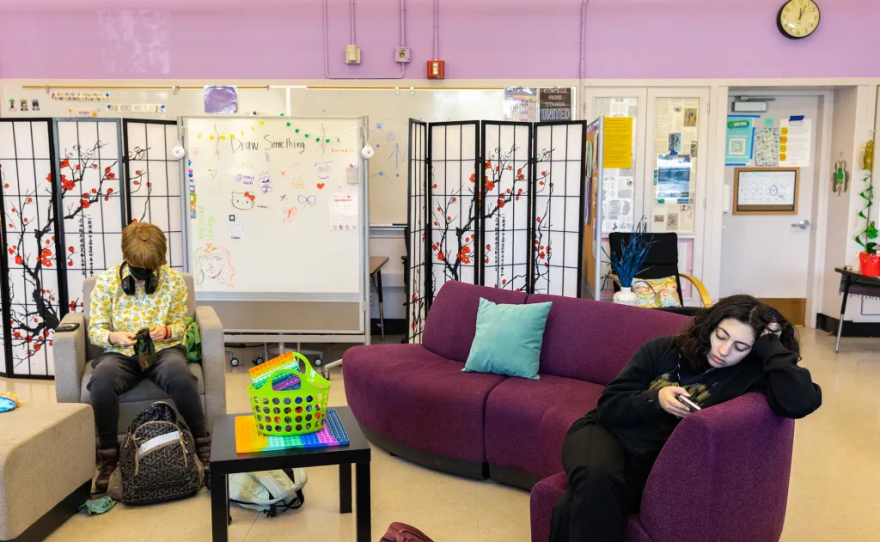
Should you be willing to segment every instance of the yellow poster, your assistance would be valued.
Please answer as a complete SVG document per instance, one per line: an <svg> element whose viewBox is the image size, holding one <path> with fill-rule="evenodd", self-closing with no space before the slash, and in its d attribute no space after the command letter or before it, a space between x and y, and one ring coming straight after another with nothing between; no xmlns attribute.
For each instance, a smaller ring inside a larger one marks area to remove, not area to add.
<svg viewBox="0 0 880 542"><path fill-rule="evenodd" d="M603 165L604 169L628 169L632 167L632 153L633 117L606 117L604 121L604 132Z"/></svg>

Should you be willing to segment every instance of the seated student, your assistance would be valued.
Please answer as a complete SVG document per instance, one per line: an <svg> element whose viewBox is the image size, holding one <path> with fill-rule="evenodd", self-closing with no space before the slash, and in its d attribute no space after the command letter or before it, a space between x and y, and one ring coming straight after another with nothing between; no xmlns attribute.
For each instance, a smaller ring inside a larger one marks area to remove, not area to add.
<svg viewBox="0 0 880 542"><path fill-rule="evenodd" d="M197 377L188 368L184 342L188 292L183 276L166 266L166 237L159 228L149 223L133 223L122 231L123 262L99 275L91 297L88 333L91 344L105 348L105 353L93 362L94 372L88 386L95 415L99 443L98 456L100 461L95 486L96 493L106 492L110 477L118 462L117 429L119 410L119 396L135 387L143 378L148 378L169 394L196 439L197 452L202 463L207 467L210 456L211 439L206 429L206 417L199 394ZM155 363L145 371L141 370L135 355L136 333L142 329L148 329L157 354Z"/></svg>
<svg viewBox="0 0 880 542"><path fill-rule="evenodd" d="M646 480L661 449L681 419L691 415L691 410L677 398L680 394L703 408L730 400L752 390L763 393L775 414L790 418L802 418L821 406L821 388L812 382L809 371L797 365L800 350L796 329L776 310L750 296L736 294L699 314L690 326L677 336L654 339L643 346L602 393L596 409L574 423L563 441L562 462L571 488L554 507L550 542L624 542L629 514L638 511ZM669 499L682 499L682 495L668 495Z"/></svg>

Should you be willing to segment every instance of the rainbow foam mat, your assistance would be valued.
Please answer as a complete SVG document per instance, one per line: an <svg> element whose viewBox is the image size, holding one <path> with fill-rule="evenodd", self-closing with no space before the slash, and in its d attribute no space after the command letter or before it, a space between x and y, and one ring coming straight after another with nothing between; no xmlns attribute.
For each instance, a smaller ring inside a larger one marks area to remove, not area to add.
<svg viewBox="0 0 880 542"><path fill-rule="evenodd" d="M254 453L296 448L316 448L348 445L349 441L348 435L335 410L328 408L324 428L316 433L298 436L266 436L258 431L254 416L240 416L235 419L235 432L236 452L240 454L245 453Z"/></svg>

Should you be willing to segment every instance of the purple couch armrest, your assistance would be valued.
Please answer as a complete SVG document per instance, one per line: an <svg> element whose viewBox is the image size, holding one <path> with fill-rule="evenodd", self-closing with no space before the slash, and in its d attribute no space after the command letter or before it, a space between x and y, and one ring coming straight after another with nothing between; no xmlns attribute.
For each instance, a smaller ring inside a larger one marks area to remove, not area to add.
<svg viewBox="0 0 880 542"><path fill-rule="evenodd" d="M654 542L676 542L704 539L710 532L713 542L777 542L782 532L788 494L794 430L794 421L773 415L763 394L751 393L729 402L708 408L682 421L665 445L654 466L646 485L640 512L641 523Z"/></svg>

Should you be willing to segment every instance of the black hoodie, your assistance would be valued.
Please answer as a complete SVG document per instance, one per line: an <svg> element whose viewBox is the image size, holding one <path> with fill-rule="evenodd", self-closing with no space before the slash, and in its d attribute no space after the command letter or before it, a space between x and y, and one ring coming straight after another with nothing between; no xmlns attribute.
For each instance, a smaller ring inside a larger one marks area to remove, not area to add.
<svg viewBox="0 0 880 542"><path fill-rule="evenodd" d="M715 369L702 374L691 374L679 363L680 357L672 336L652 340L639 349L617 377L609 383L599 399L597 409L587 414L582 423L598 422L615 433L627 450L636 456L645 457L656 456L681 419L662 410L658 398L659 389L669 385L679 385L689 390L692 399L702 407L707 407L733 399L749 391L757 391L765 395L772 410L782 417L801 418L815 411L821 404L821 388L812 382L809 371L797 365L798 356L785 348L774 334L768 334L759 338L746 358L735 366Z"/></svg>

